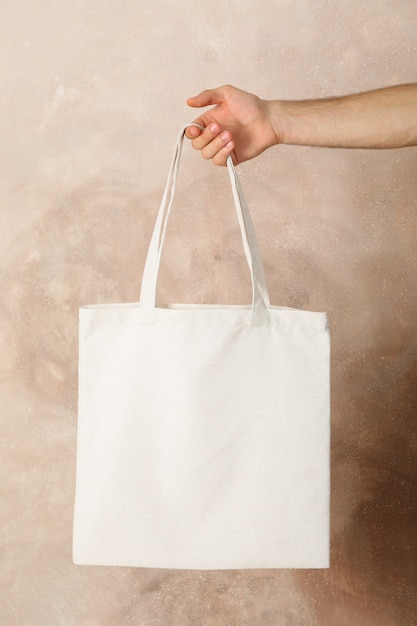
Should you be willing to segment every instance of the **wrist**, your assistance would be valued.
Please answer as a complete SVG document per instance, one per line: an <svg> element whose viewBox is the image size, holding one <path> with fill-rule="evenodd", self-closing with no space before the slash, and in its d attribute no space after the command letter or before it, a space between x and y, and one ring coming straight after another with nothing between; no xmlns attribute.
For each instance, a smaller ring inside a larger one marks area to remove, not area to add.
<svg viewBox="0 0 417 626"><path fill-rule="evenodd" d="M343 98L337 99L308 100L298 101L270 101L270 117L274 132L277 137L277 143L292 145L327 146L337 146L336 128L340 135L343 129L340 118L340 107L343 107ZM332 129L335 136L331 134Z"/></svg>
<svg viewBox="0 0 417 626"><path fill-rule="evenodd" d="M271 142L268 147L279 144L287 144L296 143L292 137L291 132L291 115L288 106L288 102L276 100L272 101L264 101L271 129Z"/></svg>

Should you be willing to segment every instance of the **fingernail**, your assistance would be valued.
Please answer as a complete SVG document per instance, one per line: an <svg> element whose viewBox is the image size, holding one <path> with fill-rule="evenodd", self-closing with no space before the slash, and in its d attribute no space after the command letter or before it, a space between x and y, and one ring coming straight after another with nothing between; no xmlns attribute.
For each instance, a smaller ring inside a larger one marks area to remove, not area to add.
<svg viewBox="0 0 417 626"><path fill-rule="evenodd" d="M230 138L229 133L226 131L222 133L220 137L222 141L228 141Z"/></svg>
<svg viewBox="0 0 417 626"><path fill-rule="evenodd" d="M194 126L192 126L189 128L189 132L192 136L196 137L199 133L198 129Z"/></svg>
<svg viewBox="0 0 417 626"><path fill-rule="evenodd" d="M209 129L211 133L215 133L218 132L219 128L220 127L216 124L214 123L209 126Z"/></svg>

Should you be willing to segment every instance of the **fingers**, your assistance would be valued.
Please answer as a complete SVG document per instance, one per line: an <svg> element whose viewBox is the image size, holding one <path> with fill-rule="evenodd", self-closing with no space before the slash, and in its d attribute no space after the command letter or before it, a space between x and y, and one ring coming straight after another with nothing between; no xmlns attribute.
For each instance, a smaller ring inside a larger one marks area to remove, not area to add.
<svg viewBox="0 0 417 626"><path fill-rule="evenodd" d="M201 132L199 136L192 140L192 144L194 148L202 152L202 156L206 159L211 159L231 141L232 137L230 131L221 129L219 125L215 123L211 123L205 130Z"/></svg>
<svg viewBox="0 0 417 626"><path fill-rule="evenodd" d="M185 101L189 106L197 108L219 103L222 101L223 88L222 87L210 90L206 90L197 96L189 98ZM185 134L190 139L198 138L202 131L197 127L194 126L187 129ZM205 127L208 122L204 114L193 121L196 123ZM198 150L202 148L196 146L193 144Z"/></svg>
<svg viewBox="0 0 417 626"><path fill-rule="evenodd" d="M207 106L221 103L223 99L223 88L219 87L219 88L208 90L203 91L198 95L187 99L187 104L192 107L203 107Z"/></svg>
<svg viewBox="0 0 417 626"><path fill-rule="evenodd" d="M196 126L189 126L185 131L186 136L190 139L193 139L197 137L201 134L202 130ZM200 122L195 122L198 123Z"/></svg>
<svg viewBox="0 0 417 626"><path fill-rule="evenodd" d="M226 162L227 156L232 152L234 145L230 131L221 129L219 124L213 122L206 127L204 131L200 131L199 134L192 139L192 144L195 149L200 150L203 157L207 160L212 159L215 164L220 165L224 165ZM192 127L191 130L196 127Z"/></svg>
<svg viewBox="0 0 417 626"><path fill-rule="evenodd" d="M194 137L192 143L193 147L198 150L203 150L212 143L215 138L219 139L220 133L220 126L215 122L211 122L213 123L208 124L204 131L200 131L198 135L194 133ZM230 139L230 133L228 133L228 139ZM210 156L206 158L212 158ZM209 150L207 154L211 151Z"/></svg>
<svg viewBox="0 0 417 626"><path fill-rule="evenodd" d="M193 121L205 127L203 131L195 126L189 127L186 131L186 136L191 139L193 148L201 151L203 158L208 159L212 159L216 165L225 165L228 156L232 154L233 161L236 163L236 159L233 153L234 145L230 131L221 129L220 125L213 120L213 114L211 110ZM187 99L187 104L192 107L203 107L211 105L221 104L224 99L227 86L214 89L206 90L202 92L198 95Z"/></svg>
<svg viewBox="0 0 417 626"><path fill-rule="evenodd" d="M232 140L231 140L212 157L212 160L215 165L221 166L225 166L228 157L232 155L232 161L236 166L237 161L233 152L234 144Z"/></svg>

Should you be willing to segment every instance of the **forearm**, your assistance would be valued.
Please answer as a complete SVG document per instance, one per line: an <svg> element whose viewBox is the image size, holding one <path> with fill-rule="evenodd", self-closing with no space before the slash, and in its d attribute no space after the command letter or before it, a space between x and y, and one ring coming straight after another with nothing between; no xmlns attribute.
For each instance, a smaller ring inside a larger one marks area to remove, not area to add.
<svg viewBox="0 0 417 626"><path fill-rule="evenodd" d="M271 120L278 143L288 144L348 148L393 148L417 145L417 83L389 87L347 96L316 100L294 101L271 101L267 102Z"/></svg>

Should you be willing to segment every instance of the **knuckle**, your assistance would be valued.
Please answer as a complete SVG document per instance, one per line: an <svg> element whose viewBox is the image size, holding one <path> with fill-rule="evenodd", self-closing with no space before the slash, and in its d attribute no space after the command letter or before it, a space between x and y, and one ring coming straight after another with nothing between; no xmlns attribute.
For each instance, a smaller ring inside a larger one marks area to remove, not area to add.
<svg viewBox="0 0 417 626"><path fill-rule="evenodd" d="M197 150L202 150L205 146L206 144L202 138L201 134L199 137L195 138L192 142L193 147Z"/></svg>
<svg viewBox="0 0 417 626"><path fill-rule="evenodd" d="M218 138L219 143L222 145L223 145L229 141L230 141L231 137L230 133L228 131L224 131Z"/></svg>

